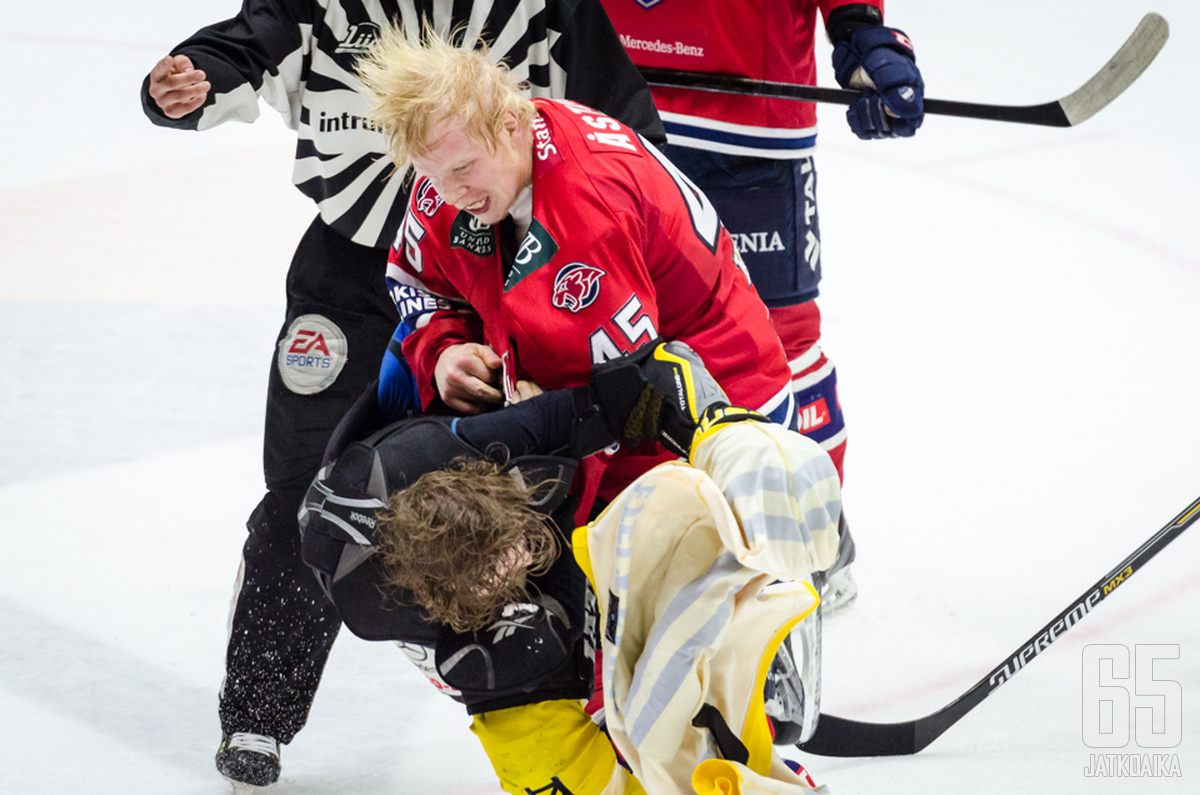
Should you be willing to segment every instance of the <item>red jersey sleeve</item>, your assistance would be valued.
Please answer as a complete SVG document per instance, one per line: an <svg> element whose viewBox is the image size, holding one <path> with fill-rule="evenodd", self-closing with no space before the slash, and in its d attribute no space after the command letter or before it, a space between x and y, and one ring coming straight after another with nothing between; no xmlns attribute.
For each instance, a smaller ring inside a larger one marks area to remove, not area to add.
<svg viewBox="0 0 1200 795"><path fill-rule="evenodd" d="M414 186L408 209L395 244L389 253L387 280L389 290L403 323L413 329L402 344L404 356L416 379L422 406L426 411L439 400L434 374L438 358L447 347L460 343L483 340L482 324L478 316L443 273L429 233L454 208L447 208L426 179L419 179Z"/></svg>

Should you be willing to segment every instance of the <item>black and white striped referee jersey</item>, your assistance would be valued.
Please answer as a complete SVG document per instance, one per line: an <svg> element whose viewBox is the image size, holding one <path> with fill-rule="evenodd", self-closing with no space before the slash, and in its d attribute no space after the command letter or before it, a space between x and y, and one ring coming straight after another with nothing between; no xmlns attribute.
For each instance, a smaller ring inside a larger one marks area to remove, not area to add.
<svg viewBox="0 0 1200 795"><path fill-rule="evenodd" d="M658 143L666 140L647 85L630 62L598 0L245 0L238 16L202 29L171 51L184 55L206 74L212 88L203 107L176 121L163 116L148 93L148 76L142 87L142 107L156 125L200 131L231 120L251 122L259 115L259 98L275 109L298 134L293 183L316 202L324 222L355 243L378 248L389 248L406 210L403 179L391 178L384 135L366 119L366 103L359 93L353 65L385 25L398 20L413 37L427 18L442 33L464 27L466 42L481 34L491 44L493 57L506 61L515 77L529 82L532 96L572 99L614 116Z"/></svg>

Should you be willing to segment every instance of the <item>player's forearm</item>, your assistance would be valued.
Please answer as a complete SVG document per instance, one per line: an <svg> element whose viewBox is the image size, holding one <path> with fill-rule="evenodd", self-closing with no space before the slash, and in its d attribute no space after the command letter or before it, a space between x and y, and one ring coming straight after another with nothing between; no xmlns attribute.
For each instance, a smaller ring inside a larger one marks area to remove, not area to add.
<svg viewBox="0 0 1200 795"><path fill-rule="evenodd" d="M436 312L422 327L415 330L403 341L402 352L412 370L419 392L422 408L428 410L441 401L434 376L439 358L451 346L473 341L477 341L467 318L456 312Z"/></svg>

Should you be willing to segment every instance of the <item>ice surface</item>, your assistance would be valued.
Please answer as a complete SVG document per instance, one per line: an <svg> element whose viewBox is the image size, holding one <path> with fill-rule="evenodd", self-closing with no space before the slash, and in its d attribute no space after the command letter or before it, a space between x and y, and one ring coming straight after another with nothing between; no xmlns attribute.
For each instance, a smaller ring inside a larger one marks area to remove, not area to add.
<svg viewBox="0 0 1200 795"><path fill-rule="evenodd" d="M838 365L850 436L845 503L860 547L858 605L826 626L825 711L866 720L906 720L952 701L1200 493L1200 320L1198 104L1192 89L1200 62L1200 7L1190 0L962 4L894 0L887 15L913 37L931 97L1016 104L1044 102L1072 91L1104 64L1147 10L1163 13L1173 28L1165 51L1128 93L1078 129L1057 130L931 117L914 141L858 142L826 106L818 162L823 217L825 349ZM153 128L140 114L136 89L153 62L199 25L236 13L236 1L67 3L7 7L0 23L0 125L4 167L0 172L0 451L0 793L220 793L228 788L212 768L227 607L247 514L261 496L260 427L267 369L282 310L284 270L313 207L289 183L293 139L275 116L198 135ZM834 793L1184 793L1200 787L1200 530L1190 530L1016 678L916 758L880 760L803 760ZM343 636L333 653L308 726L283 753L282 793L498 793L462 710L430 689L395 648ZM1082 744L1082 648L1088 644L1178 644L1180 660L1158 662L1154 674L1182 685L1185 739L1177 748L1182 779L1090 779L1082 774L1092 750ZM822 43L822 82L832 83Z"/></svg>

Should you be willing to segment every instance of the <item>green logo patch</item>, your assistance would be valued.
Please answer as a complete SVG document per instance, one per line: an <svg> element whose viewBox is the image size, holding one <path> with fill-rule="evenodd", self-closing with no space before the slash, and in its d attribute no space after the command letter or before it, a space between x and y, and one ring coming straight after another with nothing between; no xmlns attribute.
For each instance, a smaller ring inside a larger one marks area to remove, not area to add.
<svg viewBox="0 0 1200 795"><path fill-rule="evenodd" d="M480 222L476 217L465 211L461 211L455 218L450 231L450 245L455 248L460 248L480 257L490 257L494 255L496 250L496 241L493 226Z"/></svg>
<svg viewBox="0 0 1200 795"><path fill-rule="evenodd" d="M533 219L528 232L521 244L504 284L504 291L509 291L525 278L550 262L560 249L550 234L536 218Z"/></svg>

